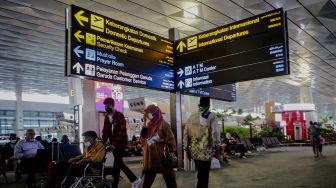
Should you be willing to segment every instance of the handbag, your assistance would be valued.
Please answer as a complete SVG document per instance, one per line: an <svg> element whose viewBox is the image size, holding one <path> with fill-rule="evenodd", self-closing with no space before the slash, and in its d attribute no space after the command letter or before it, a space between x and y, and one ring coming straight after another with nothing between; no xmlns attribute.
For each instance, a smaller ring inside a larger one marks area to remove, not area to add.
<svg viewBox="0 0 336 188"><path fill-rule="evenodd" d="M161 156L161 160L163 164L164 167L168 169L177 168L178 164L176 155L172 152L170 150L167 143L166 145L165 143L163 155Z"/></svg>
<svg viewBox="0 0 336 188"><path fill-rule="evenodd" d="M105 167L112 168L113 168L114 163L114 159L115 159L112 151L108 151L106 152L105 161Z"/></svg>

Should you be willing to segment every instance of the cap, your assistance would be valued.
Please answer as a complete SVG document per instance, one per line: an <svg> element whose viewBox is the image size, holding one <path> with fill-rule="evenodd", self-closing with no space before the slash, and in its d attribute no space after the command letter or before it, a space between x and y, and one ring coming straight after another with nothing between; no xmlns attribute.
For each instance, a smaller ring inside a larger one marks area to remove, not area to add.
<svg viewBox="0 0 336 188"><path fill-rule="evenodd" d="M107 98L106 97L103 103L106 104L110 104L114 106L114 99L110 97Z"/></svg>
<svg viewBox="0 0 336 188"><path fill-rule="evenodd" d="M83 133L82 136L92 137L93 138L97 138L97 133L94 131L87 131Z"/></svg>
<svg viewBox="0 0 336 188"><path fill-rule="evenodd" d="M199 107L200 106L205 107L209 107L210 105L210 98L208 97L200 97Z"/></svg>

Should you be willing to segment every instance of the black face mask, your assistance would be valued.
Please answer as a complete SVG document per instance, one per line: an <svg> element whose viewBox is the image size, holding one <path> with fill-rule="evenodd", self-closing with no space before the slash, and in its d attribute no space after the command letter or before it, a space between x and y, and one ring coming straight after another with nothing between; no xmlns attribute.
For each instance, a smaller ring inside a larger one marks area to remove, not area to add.
<svg viewBox="0 0 336 188"><path fill-rule="evenodd" d="M113 109L109 107L105 107L106 112L108 113L112 113L113 111Z"/></svg>

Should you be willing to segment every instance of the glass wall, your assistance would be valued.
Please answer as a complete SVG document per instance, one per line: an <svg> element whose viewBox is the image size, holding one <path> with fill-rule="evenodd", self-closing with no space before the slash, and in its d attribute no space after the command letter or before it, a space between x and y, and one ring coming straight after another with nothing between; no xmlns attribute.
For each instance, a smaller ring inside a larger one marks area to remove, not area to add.
<svg viewBox="0 0 336 188"><path fill-rule="evenodd" d="M15 116L15 111L13 110L0 110L0 134L8 134L13 133L15 132L14 127L16 119Z"/></svg>
<svg viewBox="0 0 336 188"><path fill-rule="evenodd" d="M59 121L56 118L56 112L50 112L28 111L24 111L23 114L23 121L24 129L32 128L38 131L42 130L43 128L54 127L58 125L59 125ZM15 131L16 115L16 111L14 110L0 110L0 134L6 134L14 133Z"/></svg>

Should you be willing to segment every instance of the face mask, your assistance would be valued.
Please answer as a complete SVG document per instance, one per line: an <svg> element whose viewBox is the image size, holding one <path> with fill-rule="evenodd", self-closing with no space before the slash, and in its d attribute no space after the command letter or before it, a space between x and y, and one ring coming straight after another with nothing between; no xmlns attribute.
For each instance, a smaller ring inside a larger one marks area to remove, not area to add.
<svg viewBox="0 0 336 188"><path fill-rule="evenodd" d="M91 142L87 141L89 142L84 142L84 146L87 147L91 146Z"/></svg>
<svg viewBox="0 0 336 188"><path fill-rule="evenodd" d="M10 143L15 144L16 142L16 140L11 140Z"/></svg>
<svg viewBox="0 0 336 188"><path fill-rule="evenodd" d="M199 112L203 113L204 112L208 109L207 108L200 106L199 108Z"/></svg>
<svg viewBox="0 0 336 188"><path fill-rule="evenodd" d="M148 119L151 120L153 119L153 114L152 113L148 113Z"/></svg>
<svg viewBox="0 0 336 188"><path fill-rule="evenodd" d="M113 111L113 109L109 107L106 107L105 109L107 113L112 113Z"/></svg>

